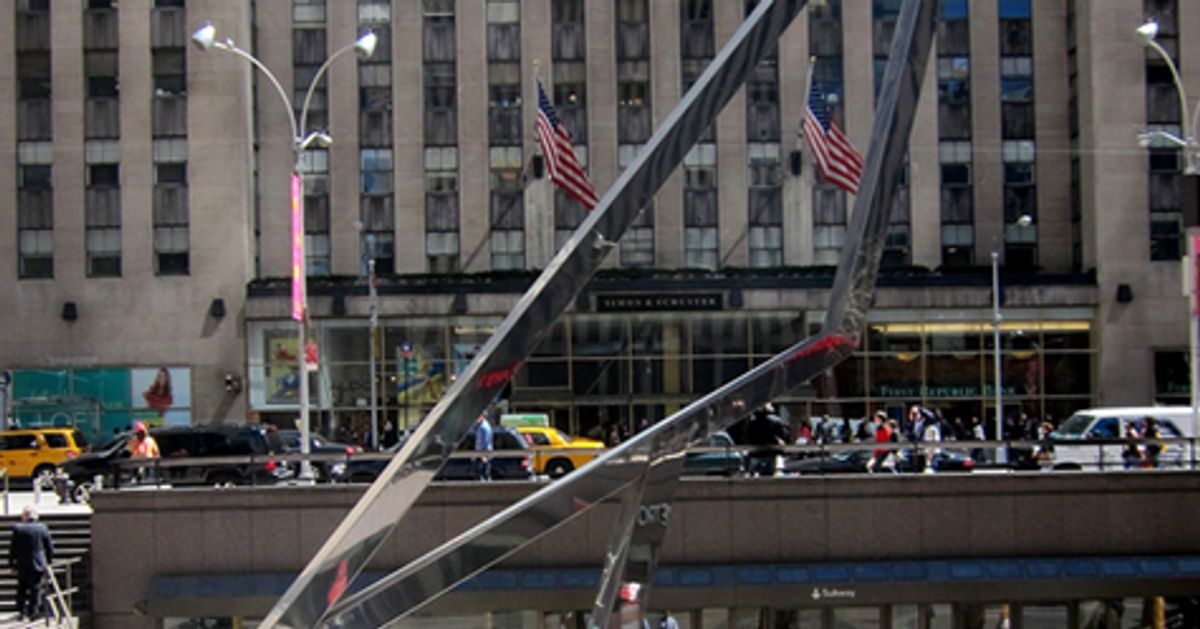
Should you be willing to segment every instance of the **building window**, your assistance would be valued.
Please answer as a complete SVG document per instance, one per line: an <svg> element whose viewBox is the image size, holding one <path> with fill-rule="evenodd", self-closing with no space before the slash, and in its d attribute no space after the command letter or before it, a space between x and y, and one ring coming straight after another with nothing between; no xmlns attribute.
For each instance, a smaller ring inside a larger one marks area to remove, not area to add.
<svg viewBox="0 0 1200 629"><path fill-rule="evenodd" d="M1155 386L1155 403L1167 405L1185 405L1190 404L1191 389L1191 376L1189 355L1187 351L1181 350L1158 350L1154 352Z"/></svg>
<svg viewBox="0 0 1200 629"><path fill-rule="evenodd" d="M719 249L717 203L717 174L716 145L712 143L701 143L695 145L684 158L684 266L688 268L715 270L719 267Z"/></svg>
<svg viewBox="0 0 1200 629"><path fill-rule="evenodd" d="M88 277L117 277L121 275L121 210L119 144L116 140L92 140L85 144L86 179L85 198L85 210L86 230L85 234L86 272Z"/></svg>
<svg viewBox="0 0 1200 629"><path fill-rule="evenodd" d="M782 172L778 143L752 143L747 146L748 159L749 201L748 215L749 267L754 268L778 267L783 264L782 213Z"/></svg>
<svg viewBox="0 0 1200 629"><path fill-rule="evenodd" d="M190 246L189 195L187 176L187 86L185 9L179 3L157 3L151 12L151 58L153 87L152 118L153 156L155 179L153 185L152 216L155 273L159 275L186 275L190 273Z"/></svg>
<svg viewBox="0 0 1200 629"><path fill-rule="evenodd" d="M489 215L491 254L491 265L493 270L517 270L525 268L524 203L522 100L520 4L517 0L487 0L487 51L489 100L488 104L490 189Z"/></svg>
<svg viewBox="0 0 1200 629"><path fill-rule="evenodd" d="M517 270L525 268L524 219L522 160L522 150L520 146L510 147L494 147L490 148L490 197L491 253L493 270Z"/></svg>
<svg viewBox="0 0 1200 629"><path fill-rule="evenodd" d="M52 278L54 273L53 204L52 173L53 151L51 142L23 142L18 144L17 215L19 265L18 272L21 278Z"/></svg>
<svg viewBox="0 0 1200 629"><path fill-rule="evenodd" d="M809 52L813 59L813 82L818 85L824 95L831 119L841 125L844 120L844 108L843 93L841 0L830 0L822 6L814 6L809 8ZM846 194L840 188L821 180L819 176L815 176L812 188L813 252L813 265L837 265L846 232Z"/></svg>
<svg viewBox="0 0 1200 629"><path fill-rule="evenodd" d="M961 268L973 265L974 242L972 142L968 141L942 141L939 146L942 264L945 268Z"/></svg>
<svg viewBox="0 0 1200 629"><path fill-rule="evenodd" d="M453 0L424 0L423 31L424 97L425 242L427 270L434 273L451 273L460 271L460 250L459 175L457 153L457 97L455 11Z"/></svg>
<svg viewBox="0 0 1200 629"><path fill-rule="evenodd" d="M620 244L620 265L627 267L649 267L653 265L654 259L654 235L653 231L654 219L654 204L651 200L640 212L621 239ZM633 162L641 148L641 145L618 145L618 166L622 171Z"/></svg>
<svg viewBox="0 0 1200 629"><path fill-rule="evenodd" d="M1038 249L1037 212L1034 84L1032 57L1032 21L1031 0L999 0L1001 50L1000 67L1002 132L1004 233L1004 262L1007 267L1024 271L1037 269Z"/></svg>
<svg viewBox="0 0 1200 629"><path fill-rule="evenodd" d="M614 0L617 5L616 40L618 119L618 142L622 144L640 144L646 142L653 131L650 100L650 71L649 50L650 28L647 0Z"/></svg>
<svg viewBox="0 0 1200 629"><path fill-rule="evenodd" d="M1181 193L1182 179L1181 156L1177 147L1161 142L1152 144L1148 162L1149 179L1148 194L1150 244L1150 260L1175 261L1181 257L1183 250L1183 223ZM1152 128L1159 128L1180 136L1180 119L1188 113L1180 111L1170 69L1160 56L1148 51L1145 58L1147 125ZM1178 61L1179 32L1178 27L1178 0L1144 0L1145 19L1157 21L1159 28L1156 41Z"/></svg>
<svg viewBox="0 0 1200 629"><path fill-rule="evenodd" d="M583 0L556 0L551 4L553 73L552 100L560 122L571 135L576 155L584 169L588 163L588 143L586 73L586 37ZM553 200L556 250L561 249L589 211L584 205L558 187L554 186Z"/></svg>
<svg viewBox="0 0 1200 629"><path fill-rule="evenodd" d="M426 207L426 252L429 271L435 273L450 273L459 271L459 257L460 251L459 226L458 164L456 147L427 147L424 154Z"/></svg>
<svg viewBox="0 0 1200 629"><path fill-rule="evenodd" d="M329 276L332 271L332 248L330 230L329 154L326 149L309 148L300 157L300 169L303 180L305 271L308 276ZM298 116L304 104L308 90L320 67L327 60L326 0L292 0L293 27L292 39L293 106L297 108L293 115ZM312 92L302 135L314 130L326 129L328 125L328 106L327 79L323 76ZM367 103L359 108L360 144L364 135L380 141L391 121L380 115L380 107L370 107L373 103ZM382 83L385 91L390 83L390 74L359 64L360 99L368 94L372 98L390 98L390 93L381 94L377 83ZM391 46L387 38L380 38L374 57Z"/></svg>
<svg viewBox="0 0 1200 629"><path fill-rule="evenodd" d="M394 226L393 119L391 47L391 3L375 0L358 0L360 31L370 30L377 36L379 43L370 59L359 59L359 130L361 187L360 210L362 266L361 274L368 274L368 260L374 259L376 271L381 274L392 274L395 268Z"/></svg>

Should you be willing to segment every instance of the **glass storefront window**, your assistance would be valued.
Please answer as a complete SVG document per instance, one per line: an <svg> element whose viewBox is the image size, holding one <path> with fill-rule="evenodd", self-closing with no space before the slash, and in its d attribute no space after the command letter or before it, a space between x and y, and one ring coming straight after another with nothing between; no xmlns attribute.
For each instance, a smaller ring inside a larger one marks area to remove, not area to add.
<svg viewBox="0 0 1200 629"><path fill-rule="evenodd" d="M1046 354L1044 358L1045 370L1046 395L1085 395L1090 393L1091 371L1091 354Z"/></svg>
<svg viewBox="0 0 1200 629"><path fill-rule="evenodd" d="M922 376L921 357L919 352L904 352L895 354L879 355L872 355L869 359L870 376L869 377L871 396L875 398L917 400L921 398Z"/></svg>
<svg viewBox="0 0 1200 629"><path fill-rule="evenodd" d="M514 388L546 389L565 389L569 387L569 377L570 373L567 367L568 361L562 360L532 358L523 365L514 378Z"/></svg>
<svg viewBox="0 0 1200 629"><path fill-rule="evenodd" d="M983 372L982 355L976 352L962 352L950 354L929 354L926 359L926 380L925 395L930 398L961 398L980 397L983 391L982 384Z"/></svg>
<svg viewBox="0 0 1200 629"><path fill-rule="evenodd" d="M919 325L907 324L888 324L872 324L868 327L867 350L871 352L892 352L917 353L921 351L922 345Z"/></svg>
<svg viewBox="0 0 1200 629"><path fill-rule="evenodd" d="M750 369L748 358L744 356L739 357L717 358L694 358L692 362L692 391L697 394L703 395L734 379Z"/></svg>
<svg viewBox="0 0 1200 629"><path fill-rule="evenodd" d="M860 398L866 395L865 382L866 359L860 355L853 355L821 375L813 378L810 382L816 390L818 399L829 399Z"/></svg>
<svg viewBox="0 0 1200 629"><path fill-rule="evenodd" d="M572 391L575 395L584 396L622 395L629 393L628 362L620 358L596 359L577 359L572 362Z"/></svg>
<svg viewBox="0 0 1200 629"><path fill-rule="evenodd" d="M768 357L781 352L807 337L804 326L805 320L804 315L791 312L785 313L765 313L753 315L750 320L753 343L753 351L756 356Z"/></svg>
<svg viewBox="0 0 1200 629"><path fill-rule="evenodd" d="M674 328L672 324L655 318L639 317L631 320L630 324L631 342L631 353L636 356L662 356L666 351L666 344L667 328ZM678 353L678 344L676 343L676 353ZM672 330L672 335L679 334Z"/></svg>
<svg viewBox="0 0 1200 629"><path fill-rule="evenodd" d="M1175 351L1158 351L1154 352L1155 393L1157 402L1184 404L1190 403L1191 379L1188 353L1182 350Z"/></svg>
<svg viewBox="0 0 1200 629"><path fill-rule="evenodd" d="M692 356L714 355L741 356L749 355L746 320L744 316L720 315L721 316L703 315L692 319Z"/></svg>
<svg viewBox="0 0 1200 629"><path fill-rule="evenodd" d="M572 352L574 358L608 357L625 355L627 351L627 342L624 321L617 316L597 316L581 315L573 318L571 322Z"/></svg>

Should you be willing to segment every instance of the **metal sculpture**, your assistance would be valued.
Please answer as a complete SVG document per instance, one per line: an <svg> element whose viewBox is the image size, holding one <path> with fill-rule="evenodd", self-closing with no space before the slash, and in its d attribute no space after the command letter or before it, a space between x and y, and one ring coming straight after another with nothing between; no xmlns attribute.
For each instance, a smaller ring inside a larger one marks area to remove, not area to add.
<svg viewBox="0 0 1200 629"><path fill-rule="evenodd" d="M762 0L681 101L521 299L457 381L431 411L265 618L260 627L313 627L345 591L440 468L475 419L484 410L598 268L605 257L739 87L803 6L806 0Z"/></svg>

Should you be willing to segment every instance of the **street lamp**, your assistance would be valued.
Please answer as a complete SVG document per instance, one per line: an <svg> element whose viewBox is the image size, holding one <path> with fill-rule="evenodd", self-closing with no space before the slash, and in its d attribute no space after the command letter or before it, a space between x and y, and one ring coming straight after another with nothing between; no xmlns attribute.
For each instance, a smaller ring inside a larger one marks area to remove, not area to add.
<svg viewBox="0 0 1200 629"><path fill-rule="evenodd" d="M1003 411L1001 341L1001 329L1002 315L1001 310L999 268L1000 263L999 244L993 248L991 254L992 276L992 293L993 315L992 319L993 339L994 376L995 418L995 433L997 441L1003 441L1004 437L1003 420ZM1032 217L1028 214L1020 216L1015 223L1023 228L1032 224ZM1005 463L1007 459L1007 448L999 447L997 451L997 463Z"/></svg>
<svg viewBox="0 0 1200 629"><path fill-rule="evenodd" d="M307 358L308 320L306 289L306 263L304 251L304 215L301 159L305 150L314 145L324 148L331 145L333 139L323 130L306 131L307 114L313 94L324 73L334 60L345 53L352 51L360 58L370 58L378 38L370 31L359 36L356 41L337 50L322 64L310 82L297 121L292 102L278 80L265 65L251 54L237 47L230 38L220 42L216 38L216 30L212 22L206 22L191 35L193 41L202 52L214 48L232 53L249 62L266 76L282 100L286 108L291 129L293 160L290 182L292 258L292 317L298 324L299 400L302 462L299 475L302 480L311 480L313 476L309 456L311 452Z"/></svg>
<svg viewBox="0 0 1200 629"><path fill-rule="evenodd" d="M1179 101L1182 138L1162 129L1146 129L1136 137L1141 148L1161 147L1181 149L1185 159L1184 175L1200 175L1200 145L1195 136L1196 125L1200 120L1200 100L1188 118L1186 91L1174 60L1156 40L1158 29L1158 22L1148 21L1134 30L1144 44L1154 50L1163 60L1171 73ZM1183 277L1191 280L1184 290L1185 296L1189 297L1189 343L1191 404L1193 411L1193 425L1200 425L1200 328L1200 296L1197 291L1195 231L1189 230L1187 237L1188 244Z"/></svg>
<svg viewBox="0 0 1200 629"><path fill-rule="evenodd" d="M1166 145L1171 148L1182 148L1185 158L1185 174L1190 175L1200 174L1200 145L1197 141L1194 132L1200 113L1200 101L1194 110L1188 117L1188 102L1185 89L1176 65L1170 55L1156 40L1159 28L1157 22L1149 21L1136 28L1135 32L1145 45L1154 50L1163 60L1171 73L1179 100L1182 137L1162 129L1147 129L1138 135L1138 145L1144 148Z"/></svg>

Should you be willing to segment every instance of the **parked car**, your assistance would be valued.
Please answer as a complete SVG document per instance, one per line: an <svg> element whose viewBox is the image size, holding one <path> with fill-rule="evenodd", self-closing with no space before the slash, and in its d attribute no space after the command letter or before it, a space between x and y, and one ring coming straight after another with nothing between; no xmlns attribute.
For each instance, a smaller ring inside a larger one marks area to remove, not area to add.
<svg viewBox="0 0 1200 629"><path fill-rule="evenodd" d="M534 452L522 436L513 428L498 426L493 428L493 451L507 451L511 453L493 455L491 468L493 480L530 480L534 478L533 464ZM344 471L334 478L341 482L373 482L387 465L391 458L360 458L349 461ZM472 480L476 478L473 457L453 457L448 459L434 480ZM474 436L472 432L462 440L456 450L462 452L474 451ZM402 440L384 451L395 454L406 441Z"/></svg>
<svg viewBox="0 0 1200 629"><path fill-rule="evenodd" d="M873 455L873 450L852 450L825 453L826 455L788 461L785 468L788 472L802 474L843 474L866 473L866 465ZM939 472L968 472L974 469L974 461L966 454L952 450L940 449L933 455L932 470ZM899 473L918 473L925 470L925 454L914 455L910 449L901 449L896 451L892 471Z"/></svg>
<svg viewBox="0 0 1200 629"><path fill-rule="evenodd" d="M162 477L155 480L174 485L272 484L291 476L291 470L270 458L273 452L266 436L268 428L255 424L211 424L150 429L151 434L158 444L162 459L158 464L148 463L146 468L159 467ZM96 474L103 476L107 485L114 486L133 481L135 474L134 468L117 464L131 456L128 446L130 433L121 433L88 453L67 461L62 467L69 479L81 492L90 491ZM247 463L200 462L181 466L170 465L172 459L193 458L244 457L248 455L261 457L261 462Z"/></svg>
<svg viewBox="0 0 1200 629"><path fill-rule="evenodd" d="M36 428L14 429L0 431L0 467L3 467L10 478L18 478L47 479L52 477L57 466L66 461L80 455L88 445L80 431L70 427L57 427L55 428Z"/></svg>
<svg viewBox="0 0 1200 629"><path fill-rule="evenodd" d="M683 474L690 475L715 475L730 476L740 473L744 470L744 457L730 436L725 431L719 431L708 436L700 445L706 448L724 448L720 450L698 452L688 452L685 456Z"/></svg>
<svg viewBox="0 0 1200 629"><path fill-rule="evenodd" d="M1146 416L1155 418L1162 439L1176 439L1195 436L1193 410L1189 407L1129 407L1089 409L1078 411L1060 425L1058 429L1050 434L1053 447L1053 469L1097 471L1103 468L1120 469L1125 465L1121 454L1125 445L1122 441L1128 427L1132 427L1137 435L1143 435ZM1158 458L1160 466L1182 466L1189 458L1186 446L1180 442L1163 445ZM1084 440L1107 442L1090 444L1076 443Z"/></svg>
<svg viewBox="0 0 1200 629"><path fill-rule="evenodd" d="M558 478L589 462L601 453L605 447L604 443L590 439L566 435L555 428L543 426L517 426L516 430L534 450L534 471L538 474L545 474L553 478Z"/></svg>
<svg viewBox="0 0 1200 629"><path fill-rule="evenodd" d="M344 443L330 441L318 434L310 434L310 453L328 456L339 455L337 460L329 458L313 461L313 468L319 481L327 481L342 473L349 457L362 453L362 448ZM272 451L279 454L299 454L301 450L301 431L292 429L268 430L267 435ZM300 463L297 461L287 463L294 475L298 475Z"/></svg>

